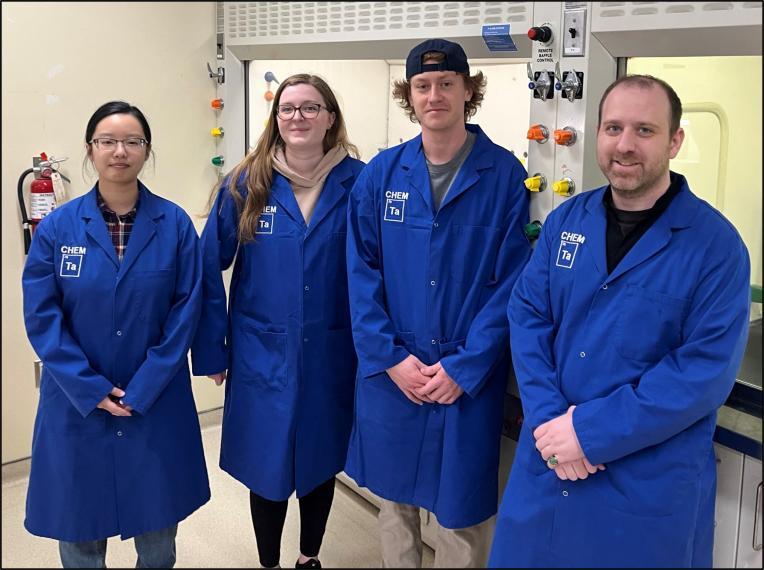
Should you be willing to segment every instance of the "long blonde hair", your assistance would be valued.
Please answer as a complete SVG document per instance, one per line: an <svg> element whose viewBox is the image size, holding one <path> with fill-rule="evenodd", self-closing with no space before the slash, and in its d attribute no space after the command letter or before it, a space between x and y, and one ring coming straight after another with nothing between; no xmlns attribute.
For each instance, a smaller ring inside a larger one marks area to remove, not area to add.
<svg viewBox="0 0 764 570"><path fill-rule="evenodd" d="M255 147L214 189L211 198L212 203L222 184L227 184L229 191L235 202L240 215L238 229L238 238L241 243L250 242L254 240L258 219L263 209L267 205L273 178L273 155L276 148L284 148L285 144L278 130L277 111L282 92L286 87L302 84L309 84L317 89L326 103L326 111L335 113L335 120L323 139L324 154L339 144L350 154L358 159L359 154L356 146L349 142L345 122L336 98L326 81L318 76L309 74L295 74L285 79L277 89L266 126ZM246 198L238 191L237 184L243 173L247 173L244 180L247 188Z"/></svg>

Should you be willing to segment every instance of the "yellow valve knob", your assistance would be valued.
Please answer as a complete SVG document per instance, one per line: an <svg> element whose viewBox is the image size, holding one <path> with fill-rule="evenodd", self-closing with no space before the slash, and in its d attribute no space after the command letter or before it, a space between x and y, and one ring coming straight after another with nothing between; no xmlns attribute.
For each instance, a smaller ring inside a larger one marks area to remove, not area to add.
<svg viewBox="0 0 764 570"><path fill-rule="evenodd" d="M566 127L563 129L558 129L554 131L553 136L556 144L568 146L573 145L576 141L576 130L570 127Z"/></svg>
<svg viewBox="0 0 764 570"><path fill-rule="evenodd" d="M562 196L571 196L575 189L575 185L572 179L566 177L553 183L552 188L555 193Z"/></svg>
<svg viewBox="0 0 764 570"><path fill-rule="evenodd" d="M224 135L224 129L221 127L217 127L212 129L211 130L210 132L213 137L223 137Z"/></svg>
<svg viewBox="0 0 764 570"><path fill-rule="evenodd" d="M549 133L547 128L543 125L539 124L533 124L527 132L527 139L536 141L543 144L547 141L549 137Z"/></svg>
<svg viewBox="0 0 764 570"><path fill-rule="evenodd" d="M546 181L543 175L539 174L535 174L534 176L526 178L524 181L525 187L530 191L534 192L538 192L543 191L546 187Z"/></svg>

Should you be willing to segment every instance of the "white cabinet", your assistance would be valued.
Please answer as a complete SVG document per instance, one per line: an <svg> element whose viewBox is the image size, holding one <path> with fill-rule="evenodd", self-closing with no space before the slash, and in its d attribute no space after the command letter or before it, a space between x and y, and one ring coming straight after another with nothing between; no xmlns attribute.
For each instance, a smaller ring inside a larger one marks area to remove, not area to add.
<svg viewBox="0 0 764 570"><path fill-rule="evenodd" d="M713 568L762 568L762 466L761 461L715 443L715 449L717 460L717 485L713 563Z"/></svg>
<svg viewBox="0 0 764 570"><path fill-rule="evenodd" d="M715 530L713 556L713 568L735 568L740 512L740 502L744 454L714 443L717 466L717 481L716 504L714 522Z"/></svg>
<svg viewBox="0 0 764 570"><path fill-rule="evenodd" d="M743 467L739 530L737 544L737 557L735 567L740 568L762 568L762 462L749 456L745 456Z"/></svg>

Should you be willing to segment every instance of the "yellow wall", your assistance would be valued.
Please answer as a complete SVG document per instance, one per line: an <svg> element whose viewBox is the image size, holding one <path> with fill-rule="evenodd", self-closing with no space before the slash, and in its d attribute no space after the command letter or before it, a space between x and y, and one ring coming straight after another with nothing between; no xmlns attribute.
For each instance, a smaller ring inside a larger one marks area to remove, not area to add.
<svg viewBox="0 0 764 570"><path fill-rule="evenodd" d="M124 99L142 109L152 127L155 167L150 163L140 178L155 192L179 204L191 214L200 213L218 174L209 161L216 148L209 132L217 119L208 104L215 94L215 85L206 72L206 61L215 64L216 46L215 3L61 2L3 2L2 17L2 375L2 463L29 456L38 394L34 386L34 353L26 337L22 316L21 273L25 258L16 189L19 176L41 151L69 159L60 170L73 181L67 189L71 197L85 193L95 180L90 175L83 180L84 132L87 121L98 106L111 99ZM206 379L194 379L197 406L203 410L222 405L223 391ZM200 231L204 221L194 218Z"/></svg>
<svg viewBox="0 0 764 570"><path fill-rule="evenodd" d="M721 170L726 171L722 212L735 226L747 245L751 259L751 283L762 284L762 140L761 135L762 113L762 58L758 56L738 57L635 58L628 61L628 73L647 73L667 81L677 92L684 106L711 102L720 105L729 122L729 138L726 168L722 163ZM717 176L719 169L720 123L712 113L692 112L683 114L683 126L686 136L681 152L671 164L671 168L685 175L695 193L716 206ZM752 304L752 319L761 317L762 304Z"/></svg>

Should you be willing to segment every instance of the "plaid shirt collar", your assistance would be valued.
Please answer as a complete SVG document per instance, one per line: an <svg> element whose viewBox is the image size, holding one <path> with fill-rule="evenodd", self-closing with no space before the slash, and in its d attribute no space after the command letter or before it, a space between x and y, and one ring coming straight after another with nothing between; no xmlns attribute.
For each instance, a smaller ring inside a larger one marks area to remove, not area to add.
<svg viewBox="0 0 764 570"><path fill-rule="evenodd" d="M120 262L123 260L125 252L132 230L135 221L138 205L138 200L130 211L122 215L117 214L107 206L99 191L96 194L97 205L101 212L116 252L118 258Z"/></svg>
<svg viewBox="0 0 764 570"><path fill-rule="evenodd" d="M96 194L97 206L102 213L105 221L115 223L119 221L133 223L135 219L140 199L138 199L132 209L128 213L121 215L116 214L115 212L108 207L99 191L97 189Z"/></svg>

